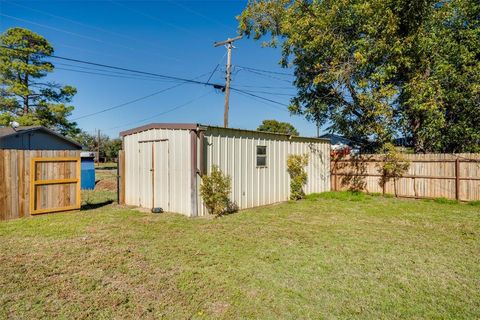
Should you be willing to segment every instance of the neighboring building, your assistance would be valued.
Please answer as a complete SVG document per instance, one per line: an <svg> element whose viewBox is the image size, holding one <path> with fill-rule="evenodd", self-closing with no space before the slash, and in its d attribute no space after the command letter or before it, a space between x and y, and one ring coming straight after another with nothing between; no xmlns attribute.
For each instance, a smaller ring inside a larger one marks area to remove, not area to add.
<svg viewBox="0 0 480 320"><path fill-rule="evenodd" d="M125 204L148 208L160 207L165 211L181 213L190 216L202 216L207 214L199 194L202 174L210 172L213 165L217 165L223 172L231 177L232 183L231 199L241 209L265 205L288 200L290 195L290 179L287 169L286 162L289 154L308 154L310 160L306 170L308 174L308 181L305 187L305 193L316 193L330 190L330 141L326 139L298 137L281 134L189 124L163 124L155 123L119 133L123 137L124 163L124 172L120 174L123 178Z"/></svg>
<svg viewBox="0 0 480 320"><path fill-rule="evenodd" d="M82 146L78 143L63 136L49 129L42 126L21 126L16 128L8 127L0 128L0 149L34 150L81 150Z"/></svg>
<svg viewBox="0 0 480 320"><path fill-rule="evenodd" d="M348 146L352 148L354 147L354 143L351 140L339 135L328 133L329 134L324 134L319 137L322 138L329 139L331 143L332 147L334 145L344 145Z"/></svg>

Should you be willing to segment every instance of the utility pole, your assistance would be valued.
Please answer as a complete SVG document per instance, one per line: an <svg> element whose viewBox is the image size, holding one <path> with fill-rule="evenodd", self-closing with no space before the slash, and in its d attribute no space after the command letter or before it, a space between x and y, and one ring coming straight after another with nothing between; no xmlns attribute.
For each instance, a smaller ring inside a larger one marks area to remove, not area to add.
<svg viewBox="0 0 480 320"><path fill-rule="evenodd" d="M99 164L100 154L100 129L98 129L97 132L97 165Z"/></svg>
<svg viewBox="0 0 480 320"><path fill-rule="evenodd" d="M242 39L242 36L238 36L233 38L228 38L227 40L214 43L214 47L219 47L217 46L225 45L227 49L227 55L226 76L225 95L224 114L224 127L227 128L228 126L229 101L230 90L231 74L231 55L233 46L233 42Z"/></svg>

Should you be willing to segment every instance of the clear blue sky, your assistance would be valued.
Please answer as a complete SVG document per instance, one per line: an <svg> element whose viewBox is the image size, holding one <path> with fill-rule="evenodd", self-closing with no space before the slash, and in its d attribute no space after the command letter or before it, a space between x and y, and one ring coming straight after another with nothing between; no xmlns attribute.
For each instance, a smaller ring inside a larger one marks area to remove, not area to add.
<svg viewBox="0 0 480 320"><path fill-rule="evenodd" d="M8 1L0 1L0 32L15 26L25 27L46 37L54 47L56 55L191 79L203 74L198 80L206 81L215 67L220 61L220 66L209 81L224 84L225 56L226 49L222 47L213 48L213 42L235 36L237 32L236 17L246 5L245 1ZM224 94L202 85L186 84L135 103L77 121L80 127L90 133L99 128L112 137L117 136L119 131L152 122L192 122L215 125L223 125ZM108 72L109 76L88 73L107 73L99 70L85 69L94 67L57 60L52 60L57 68L49 78L63 84L75 86L78 90L73 102L75 109L72 119L136 99L175 85L177 82L147 79L132 79L120 74ZM285 107L265 102L233 92L230 101L230 127L255 129L264 118L291 122L303 135L312 136L316 134L316 127L299 116L290 116ZM232 86L288 105L290 95L295 93L291 76L264 73L260 74L236 67L234 71ZM233 65L287 73L291 71L279 67L280 49L262 48L260 42L249 39L243 39L235 44L237 48L233 51Z"/></svg>

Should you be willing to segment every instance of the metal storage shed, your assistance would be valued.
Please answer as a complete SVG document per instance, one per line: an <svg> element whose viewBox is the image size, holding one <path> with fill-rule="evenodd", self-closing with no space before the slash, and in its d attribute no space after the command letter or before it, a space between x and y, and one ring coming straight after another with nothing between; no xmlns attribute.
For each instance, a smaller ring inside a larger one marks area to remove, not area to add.
<svg viewBox="0 0 480 320"><path fill-rule="evenodd" d="M310 138L247 130L226 128L196 124L154 123L122 132L123 145L121 171L121 188L120 201L126 204L147 208L160 207L166 211L180 213L189 216L201 216L207 214L199 194L202 174L210 172L212 165L216 165L232 178L232 188L231 199L242 209L265 205L288 200L290 193L289 187L290 179L287 170L286 161L289 154L308 154L310 162L306 169L308 176L308 181L305 187L306 194L330 190L330 143L328 139Z"/></svg>

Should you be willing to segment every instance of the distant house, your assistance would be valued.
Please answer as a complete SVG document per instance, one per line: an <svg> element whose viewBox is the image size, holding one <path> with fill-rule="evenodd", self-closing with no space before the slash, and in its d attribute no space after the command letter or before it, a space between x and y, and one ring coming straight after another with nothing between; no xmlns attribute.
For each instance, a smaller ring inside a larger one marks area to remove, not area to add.
<svg viewBox="0 0 480 320"><path fill-rule="evenodd" d="M82 146L78 143L43 126L21 126L16 128L8 127L0 128L0 149L34 150L81 150Z"/></svg>
<svg viewBox="0 0 480 320"><path fill-rule="evenodd" d="M334 134L328 133L329 134L324 134L319 137L321 138L330 139L331 145L345 145L350 147L354 147L354 143L350 140L342 136Z"/></svg>

